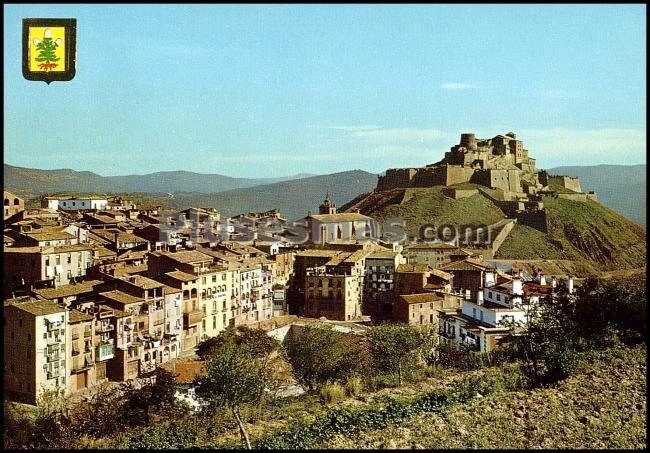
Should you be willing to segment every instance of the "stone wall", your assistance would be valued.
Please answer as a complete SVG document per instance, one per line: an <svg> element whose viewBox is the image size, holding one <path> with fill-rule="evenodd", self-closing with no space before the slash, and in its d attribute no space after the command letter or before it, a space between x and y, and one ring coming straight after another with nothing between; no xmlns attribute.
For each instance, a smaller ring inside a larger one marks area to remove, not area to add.
<svg viewBox="0 0 650 453"><path fill-rule="evenodd" d="M379 176L377 190L386 190L394 188L407 187L411 185L411 181L418 170L414 168L394 168L387 170L385 176Z"/></svg>

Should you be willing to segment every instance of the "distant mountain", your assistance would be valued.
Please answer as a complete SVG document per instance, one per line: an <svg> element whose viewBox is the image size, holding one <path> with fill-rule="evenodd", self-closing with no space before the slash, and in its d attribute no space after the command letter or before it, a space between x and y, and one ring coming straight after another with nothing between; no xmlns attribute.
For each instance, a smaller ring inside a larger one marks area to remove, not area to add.
<svg viewBox="0 0 650 453"><path fill-rule="evenodd" d="M645 227L646 223L646 165L597 165L595 166L569 166L552 168L547 171L551 174L574 176L580 178L582 191L594 190L597 194L599 199L603 204Z"/></svg>
<svg viewBox="0 0 650 453"><path fill-rule="evenodd" d="M39 196L44 193L67 192L131 193L135 192L166 193L184 192L213 193L239 188L243 188L312 176L308 174L301 174L277 178L235 178L217 174L205 174L183 171L158 172L144 175L110 176L106 177L88 171L75 171L70 169L44 170L19 167L4 164L4 187L13 190L24 196Z"/></svg>
<svg viewBox="0 0 650 453"><path fill-rule="evenodd" d="M328 190L334 202L340 207L360 194L373 190L377 182L377 175L360 170L354 170L334 174L313 176L299 179L227 191L208 195L181 193L174 196L175 207L183 208L190 206L213 207L219 210L223 216L230 216L245 212L262 211L277 208L286 219L295 220L306 215L308 211L316 213Z"/></svg>

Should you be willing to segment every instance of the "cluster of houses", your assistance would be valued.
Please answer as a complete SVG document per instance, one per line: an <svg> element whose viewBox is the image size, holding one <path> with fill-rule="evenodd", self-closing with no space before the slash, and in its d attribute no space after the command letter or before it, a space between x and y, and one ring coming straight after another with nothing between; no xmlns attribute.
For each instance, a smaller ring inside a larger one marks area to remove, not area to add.
<svg viewBox="0 0 650 453"><path fill-rule="evenodd" d="M191 208L169 217L157 207L139 208L126 198L43 198L41 208L16 210L4 220L4 338L5 394L13 400L35 404L43 391L57 389L67 394L83 391L105 380L123 381L146 375L174 359L192 355L199 342L217 335L229 325L260 325L288 315L314 319L325 318L342 322L387 321L439 326L441 341L465 344L478 351L490 351L508 331L508 320L525 322L530 307L556 290L558 280L497 269L471 251L447 244L405 246L371 238L372 218L356 213L338 213L328 195L317 213L300 220L307 237L296 241L296 230L276 211L243 214L223 221L215 209ZM13 208L15 196L9 194L9 203Z"/></svg>

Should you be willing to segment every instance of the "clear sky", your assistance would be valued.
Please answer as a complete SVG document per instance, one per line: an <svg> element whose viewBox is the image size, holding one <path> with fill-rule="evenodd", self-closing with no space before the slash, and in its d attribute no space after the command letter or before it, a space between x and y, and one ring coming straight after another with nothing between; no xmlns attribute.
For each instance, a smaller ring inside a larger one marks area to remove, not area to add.
<svg viewBox="0 0 650 453"><path fill-rule="evenodd" d="M47 169L64 168L93 171L103 175L139 174L172 169L250 177L273 177L305 172L320 174L355 169L378 172L390 167L425 165L439 160L465 131L484 138L514 130L542 169L560 165L629 164L646 163L646 5L504 5L482 6L421 5L401 6L367 5L172 5L4 5L4 159L7 164ZM24 80L21 70L21 19L29 17L77 18L77 71L73 81L46 83Z"/></svg>

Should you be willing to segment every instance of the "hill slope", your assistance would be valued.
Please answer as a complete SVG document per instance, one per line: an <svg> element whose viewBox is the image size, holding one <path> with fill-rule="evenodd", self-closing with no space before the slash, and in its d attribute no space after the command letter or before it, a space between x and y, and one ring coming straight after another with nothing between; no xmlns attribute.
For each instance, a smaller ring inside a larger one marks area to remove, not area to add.
<svg viewBox="0 0 650 453"><path fill-rule="evenodd" d="M495 258L527 260L539 259L556 260L571 260L581 264L586 268L594 268L599 271L640 268L646 263L646 247L645 230L616 212L596 202L581 202L556 198L544 197L543 201L546 209L548 234L522 224L517 224L499 250ZM481 194L457 200L445 197L440 186L422 189L396 189L365 194L356 198L342 208L348 210L359 209L361 213L374 217L380 220L397 217L405 219L407 232L410 237L417 235L421 225L432 223L437 226L444 224L463 225L473 223L491 224L505 218L503 212L493 203Z"/></svg>
<svg viewBox="0 0 650 453"><path fill-rule="evenodd" d="M331 194L333 201L339 206L347 202L360 193L366 192L374 187L377 181L377 175L358 170L353 170L334 174L314 176L306 178L274 183L210 194L183 193L175 194L174 201L177 207L199 206L216 208L225 216L254 211L264 211L275 208L280 210L283 216L293 221L306 215L308 211L317 212L319 206L322 202L328 190Z"/></svg>
<svg viewBox="0 0 650 453"><path fill-rule="evenodd" d="M145 192L151 193L186 192L211 193L283 181L305 176L304 174L277 178L235 178L218 174L206 174L183 171L159 172L142 175L112 176L102 176L92 172L82 171L75 171L70 169L44 170L19 167L4 164L4 187L29 196L39 196L44 193L69 192L122 193Z"/></svg>
<svg viewBox="0 0 650 453"><path fill-rule="evenodd" d="M550 174L559 174L579 177L583 191L594 190L603 204L645 227L646 223L646 165L598 165L594 166L577 166L557 167L548 170Z"/></svg>

